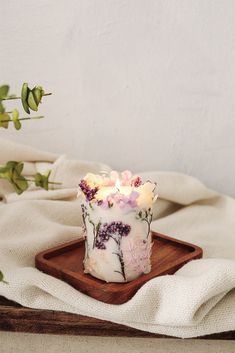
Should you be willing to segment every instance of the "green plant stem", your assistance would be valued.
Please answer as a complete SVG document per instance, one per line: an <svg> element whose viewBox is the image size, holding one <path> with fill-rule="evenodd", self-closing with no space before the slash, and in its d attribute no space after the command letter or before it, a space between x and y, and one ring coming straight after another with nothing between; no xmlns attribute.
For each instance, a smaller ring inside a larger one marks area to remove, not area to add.
<svg viewBox="0 0 235 353"><path fill-rule="evenodd" d="M14 100L21 99L21 97L13 97L15 96L11 97L1 98L1 101L8 100ZM49 96L53 94L51 93L47 93L43 94L43 96Z"/></svg>
<svg viewBox="0 0 235 353"><path fill-rule="evenodd" d="M44 116L37 116L35 117L27 117L19 118L19 120L35 120L44 118Z"/></svg>
<svg viewBox="0 0 235 353"><path fill-rule="evenodd" d="M48 181L48 184L62 185L64 183L60 182L54 182L50 181L52 182ZM23 178L25 179L20 178L16 178L19 180L25 180L31 182L35 182L35 180L33 179L29 179Z"/></svg>
<svg viewBox="0 0 235 353"><path fill-rule="evenodd" d="M27 117L19 118L18 120L22 121L23 120L35 120L44 118L44 116L37 116L35 117ZM10 119L8 120L1 120L1 122L12 122L14 121Z"/></svg>

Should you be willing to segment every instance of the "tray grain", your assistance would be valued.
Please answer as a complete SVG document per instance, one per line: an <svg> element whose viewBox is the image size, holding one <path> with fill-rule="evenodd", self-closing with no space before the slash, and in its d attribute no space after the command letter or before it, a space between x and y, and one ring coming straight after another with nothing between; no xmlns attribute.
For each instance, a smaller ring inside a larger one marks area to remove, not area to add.
<svg viewBox="0 0 235 353"><path fill-rule="evenodd" d="M127 302L137 291L142 285L151 279L158 276L168 274L172 274L189 261L193 259L197 259L202 257L202 249L197 246L156 232L152 232L153 244L151 260L152 265L152 269L150 273L141 276L132 282L124 283L107 283L95 278L88 274L83 274L83 261L85 249L84 243L84 239L80 239L69 242L44 251L36 255L35 262L37 268L42 271L57 278L61 279L80 291L98 300L112 304L121 304Z"/></svg>

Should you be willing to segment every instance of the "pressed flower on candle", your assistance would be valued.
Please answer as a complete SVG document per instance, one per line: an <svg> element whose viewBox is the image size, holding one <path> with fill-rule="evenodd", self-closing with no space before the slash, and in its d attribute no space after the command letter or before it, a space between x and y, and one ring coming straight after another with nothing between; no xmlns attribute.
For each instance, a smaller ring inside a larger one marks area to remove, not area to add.
<svg viewBox="0 0 235 353"><path fill-rule="evenodd" d="M151 237L150 226L152 219L152 207L157 197L155 192L156 188L156 184L149 181L143 183L139 176L132 176L131 172L125 171L119 175L116 171L112 171L109 175L105 174L100 175L88 174L81 181L79 186L83 196L82 210L86 239L86 252L84 262L85 272L108 282L124 282L132 280L144 273L148 273L151 269L150 259L151 251Z"/></svg>

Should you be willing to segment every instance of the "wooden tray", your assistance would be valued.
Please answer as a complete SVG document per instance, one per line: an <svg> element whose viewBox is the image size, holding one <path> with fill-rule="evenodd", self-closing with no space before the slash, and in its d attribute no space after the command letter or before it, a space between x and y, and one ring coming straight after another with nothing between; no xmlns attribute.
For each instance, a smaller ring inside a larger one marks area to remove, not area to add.
<svg viewBox="0 0 235 353"><path fill-rule="evenodd" d="M36 255L35 262L37 268L42 271L57 278L61 279L80 291L98 300L112 304L120 304L124 303L130 299L144 283L157 276L168 274L172 274L189 261L193 259L197 259L202 257L202 249L195 245L184 242L158 233L152 232L153 240L152 256L151 257L152 269L150 273L143 275L132 282L124 283L107 283L95 278L88 274L83 274L83 261L85 249L84 244L84 239L80 239L66 243L44 251Z"/></svg>

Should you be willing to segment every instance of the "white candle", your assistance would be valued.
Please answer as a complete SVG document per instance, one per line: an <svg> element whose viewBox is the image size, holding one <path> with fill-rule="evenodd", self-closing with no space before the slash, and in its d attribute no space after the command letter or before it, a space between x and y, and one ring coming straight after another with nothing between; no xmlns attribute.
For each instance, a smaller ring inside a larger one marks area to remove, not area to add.
<svg viewBox="0 0 235 353"><path fill-rule="evenodd" d="M85 272L94 276L107 282L123 282L130 281L140 276L141 274L150 272L151 268L150 258L151 252L151 237L150 226L152 218L152 206L156 199L155 190L155 184L150 182L143 183L138 176L132 177L131 173L126 171L121 174L121 180L116 172L111 172L109 176L104 175L102 176L89 174L80 182L80 187L84 196L84 201L82 205L84 223L86 234L86 252L84 262L84 266Z"/></svg>

